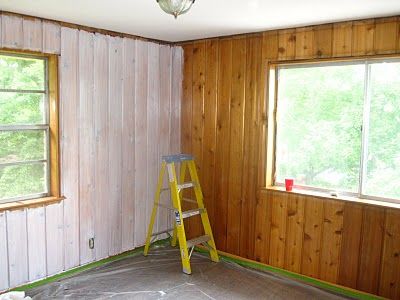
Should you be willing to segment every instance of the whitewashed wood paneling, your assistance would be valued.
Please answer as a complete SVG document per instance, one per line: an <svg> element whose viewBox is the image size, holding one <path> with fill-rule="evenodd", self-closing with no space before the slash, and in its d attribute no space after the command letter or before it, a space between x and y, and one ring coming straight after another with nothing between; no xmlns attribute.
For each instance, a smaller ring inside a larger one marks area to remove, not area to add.
<svg viewBox="0 0 400 300"><path fill-rule="evenodd" d="M22 49L23 47L24 36L23 31L23 22L22 17L10 15L2 15L1 37L2 43L2 47L11 48Z"/></svg>
<svg viewBox="0 0 400 300"><path fill-rule="evenodd" d="M42 29L42 21L38 19L27 18L23 18L23 45L24 49L35 51L42 51L43 40L42 37L43 32Z"/></svg>
<svg viewBox="0 0 400 300"><path fill-rule="evenodd" d="M26 210L17 210L17 211L6 212L8 247L9 278L9 282L10 286L17 286L28 281L28 252L27 235Z"/></svg>
<svg viewBox="0 0 400 300"><path fill-rule="evenodd" d="M135 176L134 174L135 189L135 247L144 244L147 227L146 219L147 205L149 198L147 194L147 157L148 153L147 144L148 133L147 120L147 104L148 82L148 43L138 40L136 46L136 64L135 109Z"/></svg>
<svg viewBox="0 0 400 300"><path fill-rule="evenodd" d="M107 257L109 252L109 218L108 207L110 186L109 185L108 146L108 112L109 108L108 99L108 89L109 57L108 39L105 35L96 34L94 44L94 110L95 146L95 186L94 197L96 205L95 212L95 244L96 260Z"/></svg>
<svg viewBox="0 0 400 300"><path fill-rule="evenodd" d="M47 275L46 268L47 270L46 259L46 232L45 207L40 207L38 208L33 208L27 209L27 226L28 248L28 257L29 281L33 281L44 277Z"/></svg>
<svg viewBox="0 0 400 300"><path fill-rule="evenodd" d="M6 218L6 212L0 212L0 291L3 290L7 289L9 286L9 281L8 260L8 241L7 237Z"/></svg>
<svg viewBox="0 0 400 300"><path fill-rule="evenodd" d="M135 82L135 65L136 43L133 39L124 38L123 45L123 92L122 115L122 174L122 251L126 251L134 247L134 229L135 181L133 181L135 169Z"/></svg>
<svg viewBox="0 0 400 300"><path fill-rule="evenodd" d="M160 164L160 155L179 152L179 119L181 72L181 48L164 46L149 42L90 33L76 29L61 27L59 23L14 15L0 14L0 40L3 47L59 54L61 178L62 193L67 198L59 203L47 206L6 212L0 212L0 291L51 275L143 245L150 215ZM164 211L160 216L158 227L163 228L173 221ZM89 249L88 240L93 237L95 241L94 249Z"/></svg>
<svg viewBox="0 0 400 300"><path fill-rule="evenodd" d="M55 204L53 204L45 207L46 213L46 250L47 272L47 276L53 275L58 273L64 270L64 209L63 202Z"/></svg>
<svg viewBox="0 0 400 300"><path fill-rule="evenodd" d="M60 78L61 127L61 162L62 180L61 189L62 193L66 198L64 201L64 243L65 250L64 257L64 267L68 269L79 265L80 258L79 253L79 169L79 120L78 116L79 100L79 85L78 62L79 58L78 37L78 30L69 28L61 28L61 55L59 68Z"/></svg>
<svg viewBox="0 0 400 300"><path fill-rule="evenodd" d="M94 34L83 31L79 31L79 59L78 63L79 69L79 140L79 211L80 237L80 263L84 264L95 260L95 250L88 247L88 242L90 238L94 238L94 211L95 207L94 190L94 151L95 141L93 121L94 119L93 109L94 75Z"/></svg>

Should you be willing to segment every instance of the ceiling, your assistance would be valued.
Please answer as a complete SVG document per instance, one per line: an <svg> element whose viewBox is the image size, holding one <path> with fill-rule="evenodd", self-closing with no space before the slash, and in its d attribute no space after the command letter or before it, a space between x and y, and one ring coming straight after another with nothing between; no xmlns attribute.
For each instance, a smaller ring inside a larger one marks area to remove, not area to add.
<svg viewBox="0 0 400 300"><path fill-rule="evenodd" d="M165 14L158 6L155 0L13 0L0 0L0 10L14 12L104 29L167 41L180 41L234 34L284 28L374 17L400 15L400 0L273 0L197 0L189 12L176 20L170 15Z"/></svg>

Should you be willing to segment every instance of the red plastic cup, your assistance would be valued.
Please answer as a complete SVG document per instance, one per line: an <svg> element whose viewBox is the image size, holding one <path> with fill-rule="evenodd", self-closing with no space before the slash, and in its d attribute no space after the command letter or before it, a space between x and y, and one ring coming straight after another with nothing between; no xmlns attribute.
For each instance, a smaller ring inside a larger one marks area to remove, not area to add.
<svg viewBox="0 0 400 300"><path fill-rule="evenodd" d="M294 182L294 179L288 178L286 179L285 180L285 185L286 191L292 191Z"/></svg>

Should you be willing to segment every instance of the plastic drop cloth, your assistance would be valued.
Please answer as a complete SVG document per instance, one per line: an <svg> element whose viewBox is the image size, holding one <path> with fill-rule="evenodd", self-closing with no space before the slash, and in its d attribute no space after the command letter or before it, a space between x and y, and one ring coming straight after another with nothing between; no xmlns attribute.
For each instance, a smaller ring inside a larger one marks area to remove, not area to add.
<svg viewBox="0 0 400 300"><path fill-rule="evenodd" d="M26 295L36 299L177 299L294 299L298 300L305 299L346 299L329 292L269 273L252 270L227 262L213 263L205 256L194 252L191 259L192 275L182 274L181 261L178 249L164 246L151 250L148 257L139 254L92 269L73 276L26 291Z"/></svg>

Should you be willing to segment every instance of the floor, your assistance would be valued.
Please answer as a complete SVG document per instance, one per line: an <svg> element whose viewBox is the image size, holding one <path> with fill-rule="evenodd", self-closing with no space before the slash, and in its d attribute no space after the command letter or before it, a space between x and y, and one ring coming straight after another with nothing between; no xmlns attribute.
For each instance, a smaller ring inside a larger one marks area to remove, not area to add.
<svg viewBox="0 0 400 300"><path fill-rule="evenodd" d="M268 273L250 270L229 262L212 263L207 257L194 252L191 260L192 270L192 275L186 275L181 272L181 263L178 249L162 246L152 250L147 258L139 254L89 270L68 278L29 290L25 293L35 299L107 299L111 298L116 299L286 299L346 299L325 291Z"/></svg>

